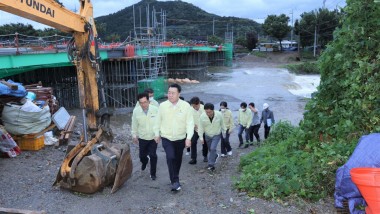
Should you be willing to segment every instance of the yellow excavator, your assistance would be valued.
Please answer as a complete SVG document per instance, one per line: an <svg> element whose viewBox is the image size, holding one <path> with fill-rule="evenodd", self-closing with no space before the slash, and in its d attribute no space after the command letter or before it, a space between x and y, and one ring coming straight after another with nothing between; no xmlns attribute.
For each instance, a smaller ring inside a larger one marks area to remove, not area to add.
<svg viewBox="0 0 380 214"><path fill-rule="evenodd" d="M70 61L76 66L80 106L83 111L84 126L80 142L72 149L67 154L63 161L54 184L77 192L86 193L93 193L101 189L106 186L113 184L111 193L117 191L125 181L129 179L132 173L132 163L129 145L112 144L113 136L110 127L110 118L112 111L107 108L101 76L100 61L97 45L97 33L93 16L93 7L90 0L79 0L80 6L79 14L73 12L64 8L62 4L54 0L0 0L0 10L32 20L55 28L64 32L74 33L68 45L68 53ZM99 91L101 100L99 100Z"/></svg>

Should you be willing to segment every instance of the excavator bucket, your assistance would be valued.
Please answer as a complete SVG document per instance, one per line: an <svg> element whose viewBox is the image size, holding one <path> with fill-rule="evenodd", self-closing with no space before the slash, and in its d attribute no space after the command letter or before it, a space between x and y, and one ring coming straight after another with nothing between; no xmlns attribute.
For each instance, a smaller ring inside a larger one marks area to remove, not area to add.
<svg viewBox="0 0 380 214"><path fill-rule="evenodd" d="M111 184L114 184L112 192L114 192L131 176L132 170L132 162L128 144L123 148L118 144L113 144L101 140L106 138L102 137L105 133L100 129L94 138L86 144L82 142L77 145L68 153L63 162L59 171L54 185L58 185L63 188L78 192L89 194L94 193Z"/></svg>
<svg viewBox="0 0 380 214"><path fill-rule="evenodd" d="M118 163L115 179L113 187L111 191L111 193L113 193L117 191L125 182L127 180L131 177L132 172L133 168L129 145L127 145L122 149L122 153L120 159Z"/></svg>

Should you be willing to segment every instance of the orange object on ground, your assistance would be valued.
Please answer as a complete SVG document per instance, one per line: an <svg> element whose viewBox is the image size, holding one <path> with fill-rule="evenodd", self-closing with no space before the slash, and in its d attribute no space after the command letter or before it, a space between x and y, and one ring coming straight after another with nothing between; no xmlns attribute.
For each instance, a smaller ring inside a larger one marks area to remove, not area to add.
<svg viewBox="0 0 380 214"><path fill-rule="evenodd" d="M29 135L17 136L13 136L13 138L16 142L20 148L22 150L37 151L43 148L44 146L44 135L38 136L36 136L31 134Z"/></svg>
<svg viewBox="0 0 380 214"><path fill-rule="evenodd" d="M350 172L353 183L355 183L366 202L367 203L366 212L368 214L375 214L380 213L380 168L353 168Z"/></svg>

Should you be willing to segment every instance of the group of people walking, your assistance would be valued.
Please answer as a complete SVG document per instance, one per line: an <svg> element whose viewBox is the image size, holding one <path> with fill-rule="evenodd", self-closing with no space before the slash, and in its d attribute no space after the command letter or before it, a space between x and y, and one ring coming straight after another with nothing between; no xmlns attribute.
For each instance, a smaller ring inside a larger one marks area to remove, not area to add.
<svg viewBox="0 0 380 214"><path fill-rule="evenodd" d="M254 139L254 135L259 146L261 141L260 138L259 133L258 133L262 123L264 123L264 138L267 139L269 135L271 125L275 123L273 112L269 109L269 105L266 103L263 104L263 110L260 118L259 112L254 103L249 103L247 108L247 103L241 102L238 117L238 129L239 147L245 146L243 147L248 149L249 145L253 145ZM245 132L245 142L243 142L243 138L242 133Z"/></svg>
<svg viewBox="0 0 380 214"><path fill-rule="evenodd" d="M142 164L140 170L145 170L148 163L150 160L150 176L152 180L156 180L157 154L157 144L161 142L166 154L166 158L171 184L171 191L179 191L181 187L179 176L182 160L183 152L185 148L190 148L190 155L191 159L189 164L197 164L197 149L198 139L202 146L203 161L208 163L208 170L214 171L216 162L219 157L217 150L217 145L221 142L221 156L232 156L232 148L230 144L229 138L234 128L234 124L232 112L228 109L227 102L224 101L220 103L220 110L216 110L212 103L203 104L198 97L193 97L189 103L180 98L181 86L177 84L171 84L168 90L168 99L160 104L153 98L153 89L148 89L143 93L138 94L138 101L133 111L132 120L132 128L131 132L134 143L139 144L139 157ZM246 103L241 103L238 118L238 134L240 143L239 148L243 145L246 147L253 143L253 134L260 143L260 138L258 133L261 123L264 122L265 134L265 138L268 138L270 127L274 122L273 112L269 110L269 106L265 103L261 118L258 115L258 111L255 107L254 102L249 104L249 111ZM242 135L245 132L246 141L244 145Z"/></svg>

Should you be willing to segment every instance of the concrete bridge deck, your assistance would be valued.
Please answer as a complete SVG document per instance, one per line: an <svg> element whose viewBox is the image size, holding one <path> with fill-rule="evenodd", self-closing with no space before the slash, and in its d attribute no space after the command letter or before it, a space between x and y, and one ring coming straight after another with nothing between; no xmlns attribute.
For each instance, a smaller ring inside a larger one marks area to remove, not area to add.
<svg viewBox="0 0 380 214"><path fill-rule="evenodd" d="M72 66L72 63L68 60L67 52L60 50L36 51L31 48L0 48L0 78L1 78L18 74L41 68L48 68L57 67ZM196 52L218 52L233 51L223 46L163 46L154 49L155 54L162 55L178 54ZM128 58L131 60L138 58L146 57L148 54L148 49L144 48L135 50L133 57L129 56L127 58L126 48L115 48L111 49L100 49L100 55L102 60L116 59L124 59Z"/></svg>

